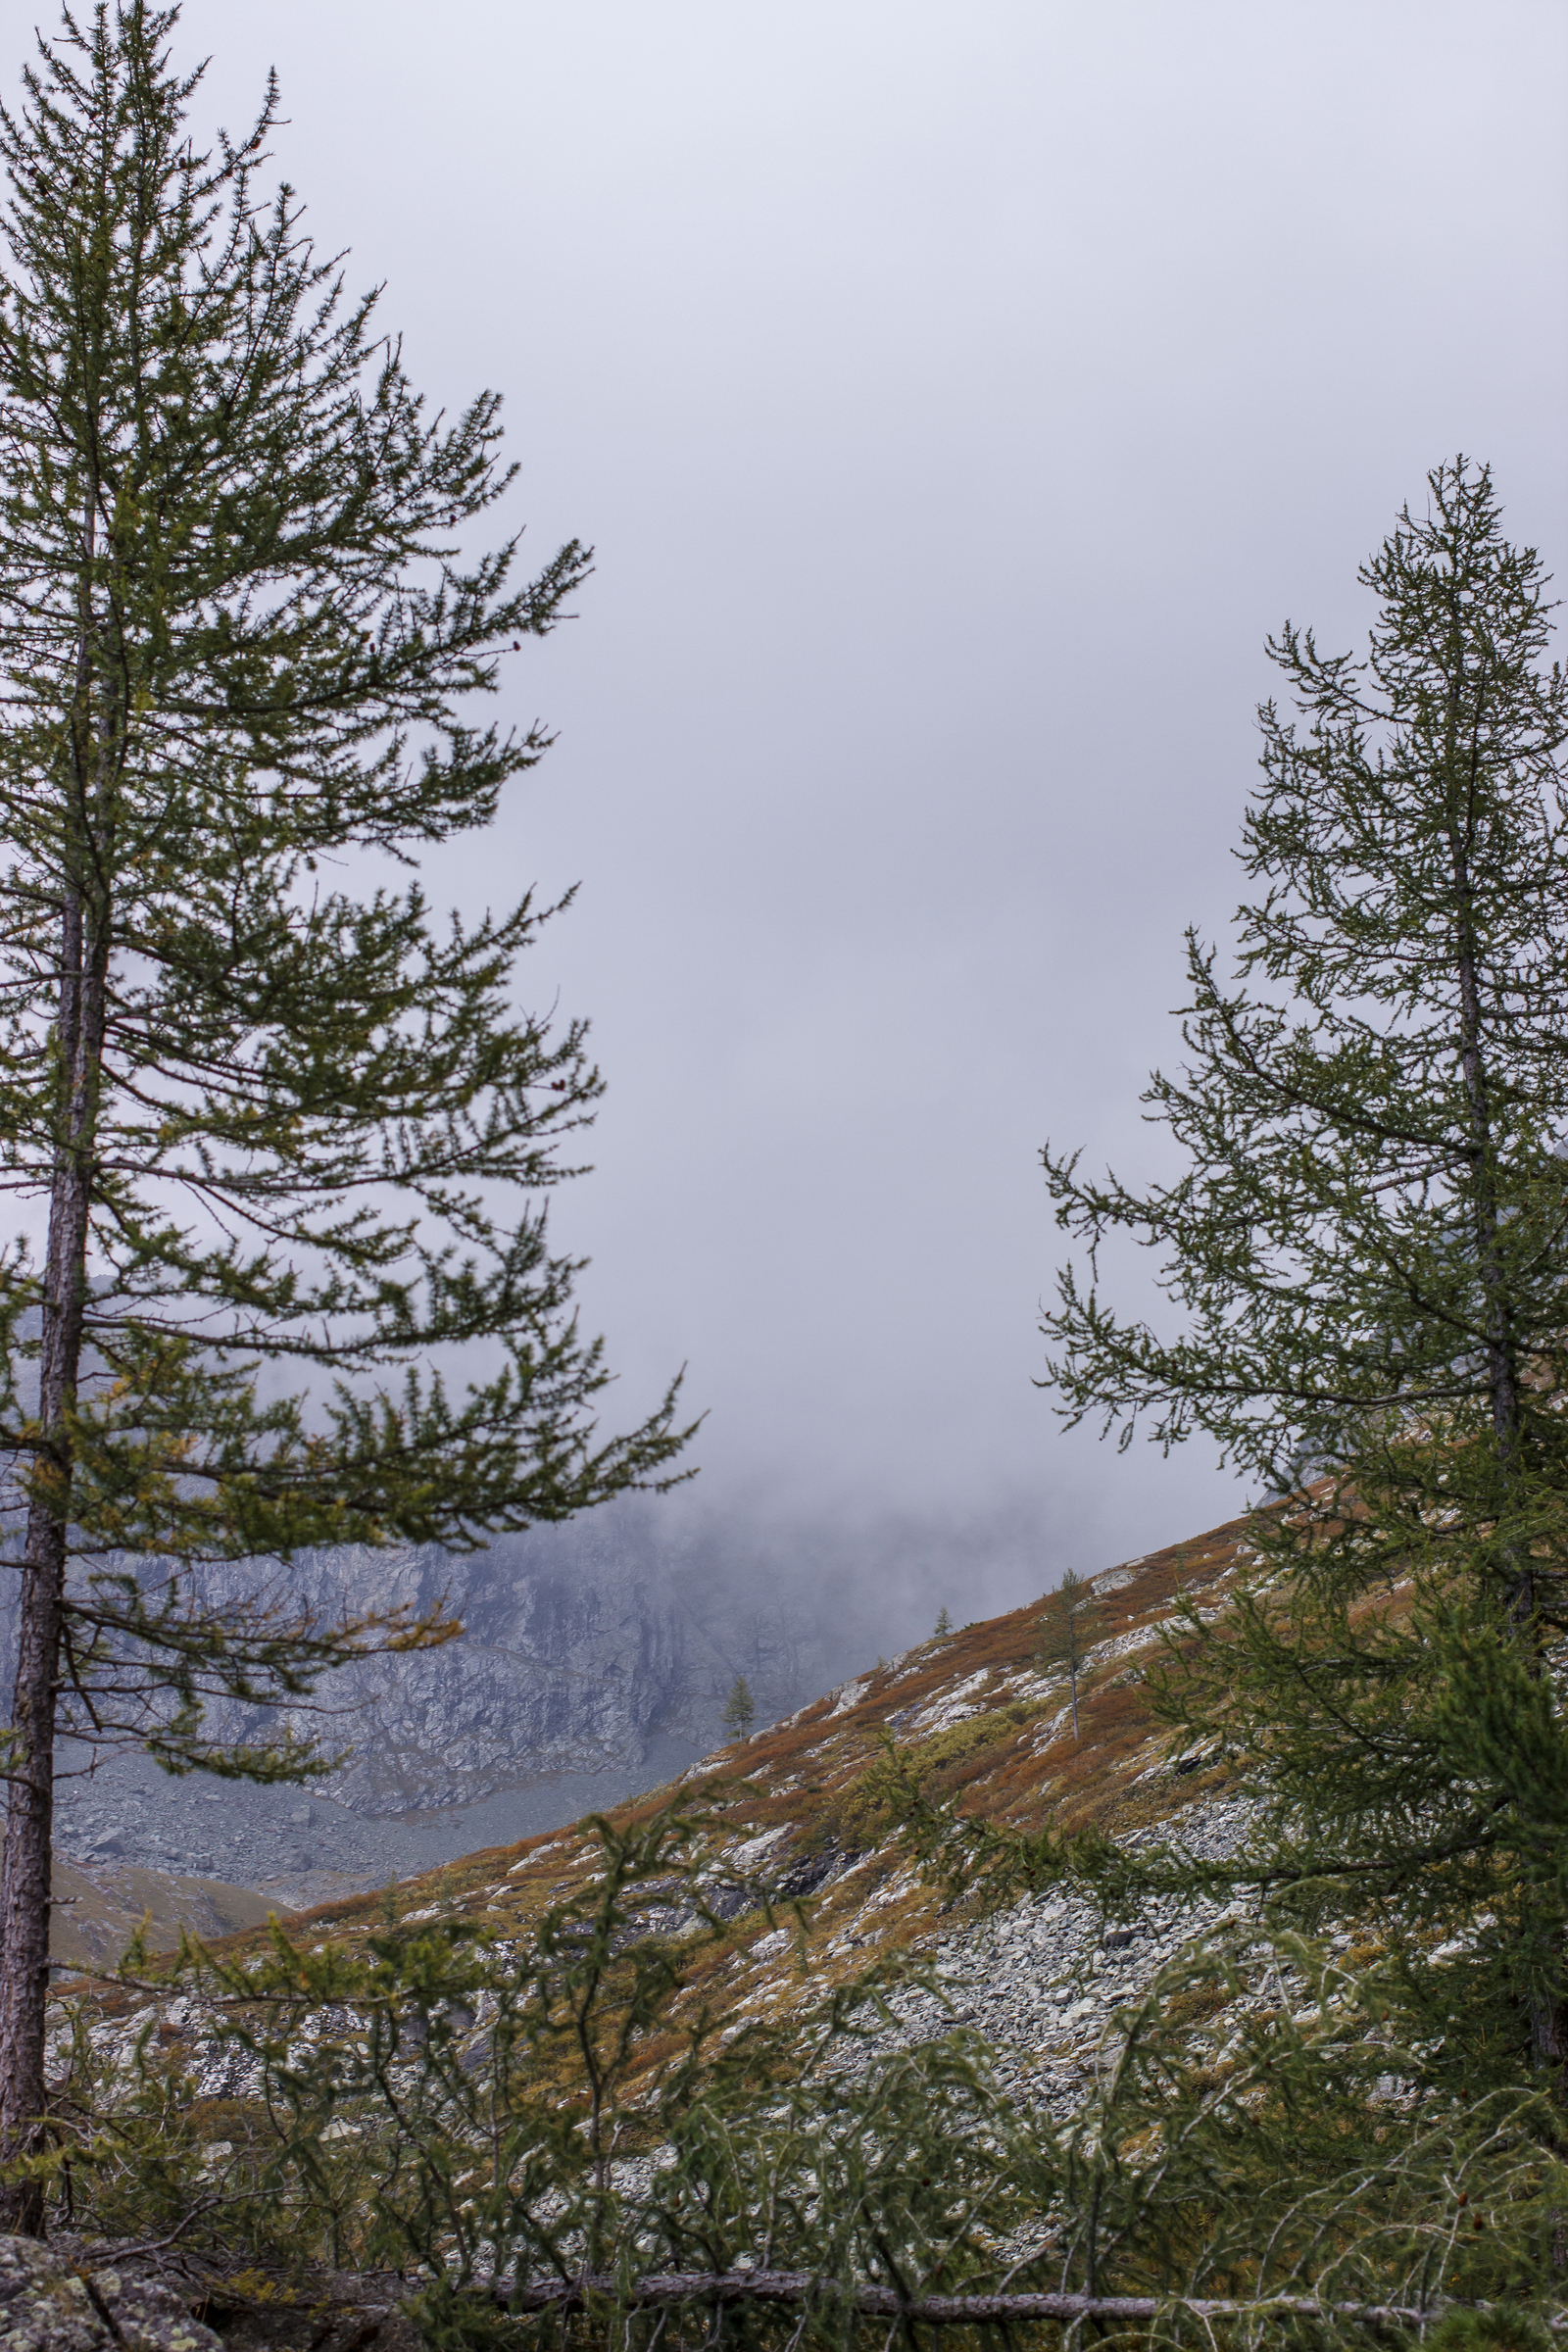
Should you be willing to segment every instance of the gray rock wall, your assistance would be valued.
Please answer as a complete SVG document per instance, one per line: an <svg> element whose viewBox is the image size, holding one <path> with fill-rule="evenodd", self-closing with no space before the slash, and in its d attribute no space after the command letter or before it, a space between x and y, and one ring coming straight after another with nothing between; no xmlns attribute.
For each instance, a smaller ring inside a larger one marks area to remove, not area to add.
<svg viewBox="0 0 1568 2352"><path fill-rule="evenodd" d="M286 1598L326 1620L406 1606L420 1615L441 1606L465 1625L464 1636L435 1649L376 1655L334 1674L320 1689L319 1703L290 1708L270 1723L353 1751L321 1790L357 1812L399 1814L467 1804L546 1775L636 1763L677 1695L683 1660L667 1572L637 1519L627 1514L612 1527L531 1532L466 1558L430 1548L374 1551L354 1547L306 1555L289 1570ZM213 1710L212 1723L223 1736L252 1738L268 1726L256 1712L229 1706ZM215 1599L242 1587L244 1571L210 1571L204 1581Z"/></svg>
<svg viewBox="0 0 1568 2352"><path fill-rule="evenodd" d="M325 1678L310 1699L271 1714L227 1701L209 1707L208 1729L234 1744L287 1730L346 1758L317 1791L361 1818L443 1813L562 1777L637 1771L652 1752L662 1773L721 1743L720 1711L737 1673L746 1673L762 1724L788 1713L856 1662L864 1634L811 1583L811 1564L782 1563L711 1533L696 1535L656 1505L631 1500L558 1528L537 1528L466 1556L428 1547L346 1547L302 1555L282 1571L244 1562L202 1570L199 1590L215 1604L262 1590L285 1620L305 1609L322 1622L407 1607L418 1615L440 1606L464 1625L463 1637L431 1650L375 1654ZM9 1689L16 1587L0 1573L0 1670Z"/></svg>

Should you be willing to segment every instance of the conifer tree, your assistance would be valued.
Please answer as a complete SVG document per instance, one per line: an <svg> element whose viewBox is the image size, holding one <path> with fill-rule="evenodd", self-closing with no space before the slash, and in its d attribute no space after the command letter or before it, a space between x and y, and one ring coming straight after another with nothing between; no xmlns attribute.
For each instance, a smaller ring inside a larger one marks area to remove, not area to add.
<svg viewBox="0 0 1568 2352"><path fill-rule="evenodd" d="M600 1090L580 1023L555 1031L514 1006L512 971L550 910L527 899L471 922L435 919L414 869L421 851L482 826L547 742L464 716L465 697L496 688L502 660L551 628L588 564L574 542L518 587L515 539L468 557L465 537L507 489L494 394L448 421L426 415L391 343L305 236L292 191L259 192L276 90L245 142L198 153L184 125L196 79L169 67L173 13L121 0L43 42L0 137L11 188L0 297L0 1183L37 1211L41 1259L18 1226L0 1260L0 1446L10 1462L20 1625L0 1924L0 2154L26 2152L42 2115L53 1762L58 1736L144 1741L166 1766L270 1779L311 1768L308 1754L205 1740L205 1695L275 1703L367 1645L438 1638L440 1625L311 1623L290 1606L276 1567L304 1545L401 1539L465 1546L659 1479L680 1444L670 1400L624 1438L596 1428L605 1364L572 1316L573 1261L549 1248L540 1199ZM208 1606L199 1570L214 1559L258 1562L251 1602ZM12 2225L36 2223L36 2190L23 2183L4 2199Z"/></svg>
<svg viewBox="0 0 1568 2352"><path fill-rule="evenodd" d="M725 1729L738 1739L749 1737L757 1715L756 1704L745 1675L737 1675L721 1714L721 1721Z"/></svg>
<svg viewBox="0 0 1568 2352"><path fill-rule="evenodd" d="M1079 1679L1087 1653L1102 1631L1102 1614L1090 1582L1069 1569L1043 1602L1037 1628L1035 1653L1038 1662L1049 1669L1068 1673L1072 1726L1075 1742L1080 1737L1078 1702Z"/></svg>
<svg viewBox="0 0 1568 2352"><path fill-rule="evenodd" d="M1263 784L1247 814L1241 861L1257 889L1239 914L1240 970L1224 981L1213 950L1190 935L1186 1068L1153 1078L1146 1099L1186 1155L1185 1172L1151 1191L1082 1179L1073 1156L1045 1154L1059 1221L1091 1247L1088 1285L1069 1267L1046 1327L1065 1417L1099 1416L1126 1442L1142 1420L1165 1446L1200 1429L1276 1499L1254 1517L1263 1573L1222 1624L1189 1623L1193 1653L1167 1675L1161 1705L1191 1740L1219 1740L1263 1811L1252 1853L1235 1868L1300 1911L1371 1905L1426 2025L1417 2042L1467 2084L1525 2061L1568 2097L1568 1742L1559 1681L1568 1606L1568 1435L1562 1352L1568 1281L1568 681L1548 657L1550 609L1540 558L1504 539L1490 473L1459 461L1431 474L1425 513L1408 511L1359 576L1380 607L1365 659L1321 653L1311 633L1289 625L1271 647L1298 714L1261 710ZM1117 1234L1153 1250L1176 1318L1170 1334L1117 1315L1096 1289L1097 1253Z"/></svg>

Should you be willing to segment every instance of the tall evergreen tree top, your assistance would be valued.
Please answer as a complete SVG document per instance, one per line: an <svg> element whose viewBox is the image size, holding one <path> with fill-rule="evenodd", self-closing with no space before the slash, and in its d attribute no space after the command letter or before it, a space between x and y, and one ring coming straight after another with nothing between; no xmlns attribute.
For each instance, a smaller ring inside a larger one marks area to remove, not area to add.
<svg viewBox="0 0 1568 2352"><path fill-rule="evenodd" d="M1143 1418L1165 1446L1204 1428L1232 1461L1283 1493L1310 1463L1343 1458L1373 1428L1513 1420L1554 1446L1550 1381L1568 1268L1568 817L1561 752L1568 735L1568 680L1547 656L1550 609L1539 556L1505 541L1490 472L1459 461L1431 474L1426 512L1409 511L1359 576L1380 606L1364 658L1321 652L1312 633L1288 625L1270 646L1297 709L1261 708L1263 784L1247 813L1241 861L1257 890L1238 911L1239 968L1224 980L1215 950L1189 933L1185 1067L1153 1076L1145 1100L1183 1153L1181 1177L1148 1189L1080 1177L1077 1154L1045 1153L1059 1222L1090 1245L1089 1286L1069 1267L1045 1327L1054 1348L1048 1373L1071 1421L1098 1414L1126 1441ZM1181 1328L1171 1337L1113 1312L1094 1283L1099 1247L1117 1231L1154 1251Z"/></svg>
<svg viewBox="0 0 1568 2352"><path fill-rule="evenodd" d="M65 1149L88 1176L81 1328L98 1372L76 1397L75 1515L98 1550L268 1550L347 1536L469 1542L486 1529L562 1516L668 1459L668 1413L625 1441L594 1441L582 1409L605 1376L568 1310L574 1262L549 1253L539 1202L600 1090L579 1023L557 1032L515 1006L513 971L550 910L529 898L471 922L436 919L419 882L374 887L360 852L410 864L422 848L490 823L504 786L535 763L549 738L473 722L467 699L494 692L512 653L552 628L589 561L574 541L519 586L516 533L473 556L466 537L514 480L499 460L499 398L484 393L453 420L429 415L373 314L306 237L291 189L260 192L276 88L246 141L198 152L184 125L197 75L172 73L166 50L176 14L133 4L67 22L26 74L24 113L0 113L0 152L13 183L0 305L0 1181L25 1199L48 1191ZM47 1288L19 1237L0 1272L0 1436L35 1450L18 1335ZM314 1407L256 1403L250 1383L268 1358L326 1374ZM438 1369L454 1343L488 1348L490 1374L451 1402Z"/></svg>

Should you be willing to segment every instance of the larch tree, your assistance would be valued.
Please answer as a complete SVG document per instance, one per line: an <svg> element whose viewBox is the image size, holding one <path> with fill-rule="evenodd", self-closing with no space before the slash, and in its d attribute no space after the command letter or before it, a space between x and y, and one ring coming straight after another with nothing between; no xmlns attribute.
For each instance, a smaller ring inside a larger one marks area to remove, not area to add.
<svg viewBox="0 0 1568 2352"><path fill-rule="evenodd" d="M1069 1569L1042 1603L1036 1631L1035 1656L1039 1664L1051 1672L1063 1672L1068 1676L1072 1729L1075 1742L1080 1737L1078 1696L1080 1680L1087 1654L1102 1631L1103 1615L1091 1582Z"/></svg>
<svg viewBox="0 0 1568 2352"><path fill-rule="evenodd" d="M165 1766L269 1779L312 1769L309 1752L204 1739L206 1697L273 1704L367 1646L442 1639L442 1624L312 1622L288 1604L278 1567L303 1546L410 1540L461 1547L663 1479L681 1443L671 1394L629 1435L608 1435L594 1418L608 1369L571 1308L577 1261L550 1250L541 1200L601 1088L579 1023L557 1029L515 1008L514 967L551 911L527 899L472 921L435 919L416 872L421 852L484 825L547 742L464 715L512 653L550 630L588 565L574 542L519 586L515 538L470 558L466 537L508 488L494 394L448 420L427 415L372 312L313 250L291 190L259 191L276 91L244 142L198 152L184 126L195 82L168 63L174 15L123 0L43 41L0 135L11 190L0 296L0 1179L20 1204L0 1269L0 1446L9 1462L19 1629L0 1921L0 2151L11 2164L3 2219L35 2228L42 2118L54 1756L61 1738L145 1742ZM256 1562L253 1597L217 1607L202 1599L202 1563Z"/></svg>
<svg viewBox="0 0 1568 2352"><path fill-rule="evenodd" d="M721 1713L721 1724L736 1740L749 1738L757 1716L756 1703L744 1673L736 1677Z"/></svg>
<svg viewBox="0 0 1568 2352"><path fill-rule="evenodd" d="M1568 685L1549 654L1550 611L1540 558L1505 539L1490 473L1460 461L1432 472L1424 512L1408 511L1359 576L1379 605L1365 659L1326 653L1295 626L1270 646L1298 710L1261 710L1263 783L1248 812L1241 859L1256 891L1239 914L1240 970L1227 982L1213 951L1190 935L1186 1068L1154 1077L1146 1100L1185 1156L1176 1180L1147 1191L1082 1178L1073 1155L1045 1154L1060 1223L1089 1244L1089 1281L1068 1267L1047 1326L1062 1411L1130 1436L1142 1420L1165 1446L1203 1430L1267 1498L1254 1517L1262 1572L1221 1623L1188 1622L1189 1653L1167 1670L1159 1704L1190 1740L1221 1754L1260 1807L1252 1850L1228 1870L1298 1917L1368 1908L1401 1966L1432 2066L1466 2086L1523 2064L1568 2098L1568 1736L1560 1690L1568 1608L1568 1435L1563 1373L1568 1262ZM1176 1328L1119 1317L1097 1289L1097 1253L1118 1234L1155 1251Z"/></svg>

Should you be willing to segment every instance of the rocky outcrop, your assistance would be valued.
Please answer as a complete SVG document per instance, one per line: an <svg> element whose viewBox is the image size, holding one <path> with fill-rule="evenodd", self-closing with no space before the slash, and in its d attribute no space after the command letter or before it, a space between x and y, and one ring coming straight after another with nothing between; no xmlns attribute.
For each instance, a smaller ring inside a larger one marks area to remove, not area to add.
<svg viewBox="0 0 1568 2352"><path fill-rule="evenodd" d="M221 2352L221 2338L192 2317L183 2299L164 2282L133 2278L118 2267L78 2268L64 2253L24 2237L0 2234L0 2341L8 2352Z"/></svg>
<svg viewBox="0 0 1568 2352"><path fill-rule="evenodd" d="M320 1619L441 1602L466 1627L462 1639L433 1651L376 1656L325 1679L308 1702L270 1718L234 1704L213 1704L207 1721L220 1742L234 1743L287 1728L344 1758L330 1778L300 1790L197 1775L172 1779L132 1748L114 1756L63 1742L57 1777L58 1851L93 1873L148 1872L254 1888L293 1908L406 1878L465 1854L610 1807L679 1771L723 1739L722 1710L738 1674L746 1677L761 1727L780 1720L888 1648L933 1565L908 1530L813 1531L699 1513L636 1496L462 1556L412 1547L323 1549L270 1573L251 1562L207 1570L203 1588L215 1603L269 1592L286 1619L303 1605ZM16 1580L0 1578L0 1680L9 1684ZM116 1909L116 1886L76 1889L88 1908ZM997 1537L983 1530L965 1543L989 1558ZM946 1590L957 1573L941 1542Z"/></svg>
<svg viewBox="0 0 1568 2352"><path fill-rule="evenodd" d="M1118 2014L1137 2008L1158 1977L1189 1943L1213 1929L1224 1915L1219 1904L1203 1899L1152 1902L1136 1924L1107 1932L1097 1908L1086 1901L1054 1891L1021 1899L994 1918L942 1933L933 1942L936 1988L916 1985L894 1992L878 2045L883 2051L935 2038L957 2023L982 2032L990 2048L998 2082L1013 2095L1048 2107L1062 2121L1075 2111L1108 2042L1114 2048ZM1174 1824L1173 1840L1190 1853L1209 1859L1229 1858L1242 1846L1251 1823L1248 1806L1224 1799L1192 1807ZM1144 1832L1127 1838L1133 1848L1153 1833Z"/></svg>
<svg viewBox="0 0 1568 2352"><path fill-rule="evenodd" d="M394 2275L303 2269L285 2276L270 2276L254 2264L179 2255L133 2245L116 2246L66 2236L45 2245L26 2237L0 2235L0 2344L6 2352L417 2352L421 2339L403 2306L408 2283Z"/></svg>

